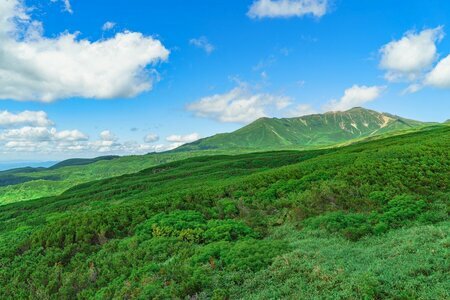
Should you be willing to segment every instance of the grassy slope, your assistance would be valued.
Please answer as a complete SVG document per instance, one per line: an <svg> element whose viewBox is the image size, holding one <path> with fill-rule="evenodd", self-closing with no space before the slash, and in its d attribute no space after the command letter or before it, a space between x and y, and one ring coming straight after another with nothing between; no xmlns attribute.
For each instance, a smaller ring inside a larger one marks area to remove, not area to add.
<svg viewBox="0 0 450 300"><path fill-rule="evenodd" d="M60 166L56 168L20 169L0 172L0 205L5 204L44 197L57 195L76 185L94 180L103 179L132 173L160 164L196 156L208 154L192 152L190 153L171 153L151 154L139 156L127 156L110 160L103 160L85 165Z"/></svg>
<svg viewBox="0 0 450 300"><path fill-rule="evenodd" d="M450 126L432 129L349 146L344 148L305 152L278 152L193 158L151 168L137 173L85 184L73 188L61 196L7 205L0 208L0 299L16 297L46 298L51 295L57 298L182 298L195 295L199 298L233 299L304 298L401 298L444 299L449 297L448 268L448 218L450 167L449 162Z"/></svg>

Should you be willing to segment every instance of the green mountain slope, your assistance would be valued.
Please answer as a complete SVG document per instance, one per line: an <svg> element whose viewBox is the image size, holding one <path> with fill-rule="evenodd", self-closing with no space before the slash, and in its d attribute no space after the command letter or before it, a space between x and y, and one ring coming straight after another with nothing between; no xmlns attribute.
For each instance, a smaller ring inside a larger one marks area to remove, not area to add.
<svg viewBox="0 0 450 300"><path fill-rule="evenodd" d="M198 157L156 166L137 173L83 184L72 188L60 196L0 206L0 299L30 298L81 299L315 299L448 299L450 288L448 280L448 211L450 195L450 126L437 126L426 130L325 150L268 152L231 156Z"/></svg>
<svg viewBox="0 0 450 300"><path fill-rule="evenodd" d="M194 152L189 152L185 153L166 153L152 154L137 156L127 156L113 159L71 160L65 161L55 167L47 168L26 168L16 169L0 172L0 205L4 204L50 196L57 195L78 184L87 182L136 172L146 168L160 164L200 155Z"/></svg>
<svg viewBox="0 0 450 300"><path fill-rule="evenodd" d="M179 147L176 151L184 151L216 149L285 149L320 147L332 145L356 139L392 132L409 129L426 125L426 123L407 119L386 113L382 113L358 107L344 112L331 112L294 118L262 118L232 133L220 134Z"/></svg>
<svg viewBox="0 0 450 300"><path fill-rule="evenodd" d="M63 179L63 175L52 171L60 168L72 166L83 166L97 162L105 160L110 160L115 159L120 157L118 156L103 156L91 159L70 159L59 162L47 168L43 167L28 167L18 168L2 171L0 171L0 189L5 186L16 185L32 181L37 179L43 181L59 181ZM0 197L0 204L5 200ZM2 196L6 196L4 192ZM23 200L19 196L19 200Z"/></svg>
<svg viewBox="0 0 450 300"><path fill-rule="evenodd" d="M328 113L321 115L313 115L299 118L283 119L261 119L230 134L221 134L189 144L169 152L136 156L121 157L109 156L90 159L72 159L64 161L48 169L22 169L0 172L0 205L8 203L57 195L74 186L82 183L136 172L159 164L197 156L224 154L234 154L273 150L292 149L315 149L332 145L345 145L370 139L377 139L389 135L401 134L411 131L418 130L427 123L410 120L387 114L383 114L361 108L355 108L345 112Z"/></svg>

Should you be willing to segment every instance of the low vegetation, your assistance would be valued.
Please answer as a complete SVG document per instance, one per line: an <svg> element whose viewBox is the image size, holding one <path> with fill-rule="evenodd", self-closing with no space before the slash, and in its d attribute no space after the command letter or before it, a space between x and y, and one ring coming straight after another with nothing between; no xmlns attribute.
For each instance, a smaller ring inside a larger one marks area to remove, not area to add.
<svg viewBox="0 0 450 300"><path fill-rule="evenodd" d="M382 299L449 299L450 293L448 252L450 224L448 220L450 167L450 126L435 126L416 132L333 149L310 151L277 151L229 156L225 155L198 157L160 165L132 174L81 184L58 196L0 206L0 299L30 298L35 299L135 299L277 299L281 298Z"/></svg>

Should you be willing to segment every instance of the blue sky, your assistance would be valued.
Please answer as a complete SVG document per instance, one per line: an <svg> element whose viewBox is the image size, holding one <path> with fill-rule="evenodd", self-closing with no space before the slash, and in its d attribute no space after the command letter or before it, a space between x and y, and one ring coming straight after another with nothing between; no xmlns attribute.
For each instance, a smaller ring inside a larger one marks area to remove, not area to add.
<svg viewBox="0 0 450 300"><path fill-rule="evenodd" d="M450 117L450 63L444 60L450 53L450 37L445 36L450 27L450 1L424 1L296 0L250 0L246 1L200 0L64 1L0 0L0 19L6 16L12 31L0 36L9 43L11 51L17 46L18 51L0 59L0 115L10 119L9 123L0 121L0 152L5 160L56 160L74 156L83 157L113 153L125 154L164 150L197 138L234 130L263 115L281 117L323 112L328 109L345 110L354 104L419 120L442 122ZM141 34L124 54L103 49L92 51L96 43L118 43L117 34L130 39L133 32ZM66 47L54 45L61 36L79 32ZM38 51L43 58L24 57L23 45ZM7 61L30 62L34 67L24 71ZM59 54L65 51L62 61L48 59L56 49ZM53 76L68 77L57 84L48 83ZM39 80L52 87L51 96L39 85ZM38 122L36 114L21 115L24 111L45 113ZM72 59L86 64L77 67L65 62ZM151 44L148 57L136 58ZM152 80L152 87L140 87ZM27 17L17 17L20 9ZM79 46L85 53L76 53ZM92 44L80 46L83 41ZM89 84L83 78L92 78ZM7 3L16 2L12 8ZM121 78L127 71L129 76Z"/></svg>

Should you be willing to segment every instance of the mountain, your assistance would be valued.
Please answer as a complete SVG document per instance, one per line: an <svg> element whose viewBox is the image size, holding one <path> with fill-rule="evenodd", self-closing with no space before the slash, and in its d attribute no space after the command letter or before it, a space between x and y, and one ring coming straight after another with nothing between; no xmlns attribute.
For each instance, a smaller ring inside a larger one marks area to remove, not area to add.
<svg viewBox="0 0 450 300"><path fill-rule="evenodd" d="M450 146L450 126L435 126L405 134L322 150L262 152L236 155L203 156L158 165L133 174L85 183L72 188L61 195L0 206L0 299L435 299L449 299L448 262L448 233L450 229L447 210L450 197L450 166L448 162L448 150Z"/></svg>
<svg viewBox="0 0 450 300"><path fill-rule="evenodd" d="M34 161L28 162L29 161L24 161L10 162L12 161L6 162L0 162L0 172L8 170L24 168L47 168L57 163L57 161L39 162Z"/></svg>
<svg viewBox="0 0 450 300"><path fill-rule="evenodd" d="M356 139L423 126L427 123L407 119L386 113L381 113L371 110L358 107L342 112L330 112L292 118L261 118L246 126L231 133L219 134L179 147L175 151L242 149L266 150L271 149L287 149L321 147L328 146Z"/></svg>

